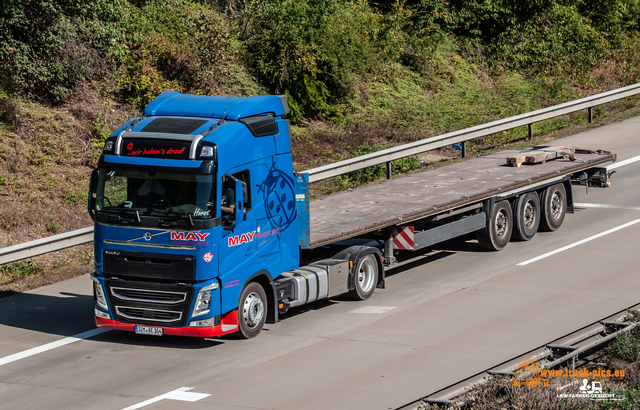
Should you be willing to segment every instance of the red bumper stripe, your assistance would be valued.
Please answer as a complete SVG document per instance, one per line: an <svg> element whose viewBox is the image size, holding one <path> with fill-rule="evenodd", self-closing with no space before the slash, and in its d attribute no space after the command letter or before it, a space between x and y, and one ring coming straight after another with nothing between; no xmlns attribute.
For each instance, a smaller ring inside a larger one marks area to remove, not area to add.
<svg viewBox="0 0 640 410"><path fill-rule="evenodd" d="M220 325L208 327L185 327L175 328L163 327L163 335L185 336L194 337L214 337L232 333L238 330L237 309L222 316ZM126 331L135 331L135 324L122 323L114 320L95 317L95 323L97 327Z"/></svg>

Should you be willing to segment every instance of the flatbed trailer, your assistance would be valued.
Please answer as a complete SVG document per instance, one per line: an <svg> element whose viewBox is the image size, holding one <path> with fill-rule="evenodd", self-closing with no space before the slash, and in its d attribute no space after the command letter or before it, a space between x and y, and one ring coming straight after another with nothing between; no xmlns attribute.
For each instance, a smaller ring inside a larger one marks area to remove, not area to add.
<svg viewBox="0 0 640 410"><path fill-rule="evenodd" d="M512 167L506 164L506 158L522 152L517 150L506 150L463 161L328 197L310 202L310 240L307 248L312 249L394 226L405 225L430 217L444 214L491 199L495 201L511 198L519 194L546 187L561 182L570 183L573 176L588 171L590 176L603 172L604 166L616 160L614 154L602 151L579 150L574 159L561 158L541 164ZM572 213L571 190L567 190L568 197L567 210Z"/></svg>

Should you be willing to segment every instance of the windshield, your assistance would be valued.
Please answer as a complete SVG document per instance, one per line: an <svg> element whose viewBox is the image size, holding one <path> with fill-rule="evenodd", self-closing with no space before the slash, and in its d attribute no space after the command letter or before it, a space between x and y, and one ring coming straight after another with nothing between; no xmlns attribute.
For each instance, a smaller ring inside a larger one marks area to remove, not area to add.
<svg viewBox="0 0 640 410"><path fill-rule="evenodd" d="M214 177L210 175L203 175L141 171L100 169L95 210L104 212L133 213L137 211L139 215L158 216L182 216L186 218L210 219L215 217L215 194Z"/></svg>

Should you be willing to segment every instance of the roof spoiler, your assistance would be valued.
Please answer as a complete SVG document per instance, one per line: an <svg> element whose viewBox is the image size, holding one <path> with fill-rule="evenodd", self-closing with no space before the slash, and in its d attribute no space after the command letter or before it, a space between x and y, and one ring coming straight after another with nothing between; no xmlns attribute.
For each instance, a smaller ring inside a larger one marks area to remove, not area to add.
<svg viewBox="0 0 640 410"><path fill-rule="evenodd" d="M286 95L272 96L232 97L194 95L165 90L144 109L144 116L182 116L212 118L221 118L233 120L259 115L267 115L280 116L290 113Z"/></svg>

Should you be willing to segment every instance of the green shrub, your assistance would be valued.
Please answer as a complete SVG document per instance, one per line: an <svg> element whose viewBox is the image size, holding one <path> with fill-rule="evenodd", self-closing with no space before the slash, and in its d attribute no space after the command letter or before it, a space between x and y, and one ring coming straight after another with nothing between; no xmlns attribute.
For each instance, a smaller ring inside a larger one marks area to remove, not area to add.
<svg viewBox="0 0 640 410"><path fill-rule="evenodd" d="M54 221L58 218L54 216L50 218L50 221L45 227L48 233L49 232L50 232L54 234L58 232L60 229L60 225Z"/></svg>
<svg viewBox="0 0 640 410"><path fill-rule="evenodd" d="M106 54L116 49L121 32L117 28L115 22L122 18L126 11L127 3L123 0L99 0L87 1L73 0L61 2L50 0L7 1L0 10L0 25L2 33L0 44L0 81L5 84L4 88L12 89L29 96L55 102L63 101L77 85L98 75L106 69L104 58Z"/></svg>
<svg viewBox="0 0 640 410"><path fill-rule="evenodd" d="M611 357L630 363L635 363L640 361L640 326L637 326L628 333L623 333L617 336L610 348ZM633 323L640 323L640 312L634 311L629 311L627 321Z"/></svg>
<svg viewBox="0 0 640 410"><path fill-rule="evenodd" d="M10 275L13 279L18 279L23 278L29 276L36 275L44 271L44 265L36 262L30 259L26 260L11 263L6 265L0 266L0 271L4 274Z"/></svg>

